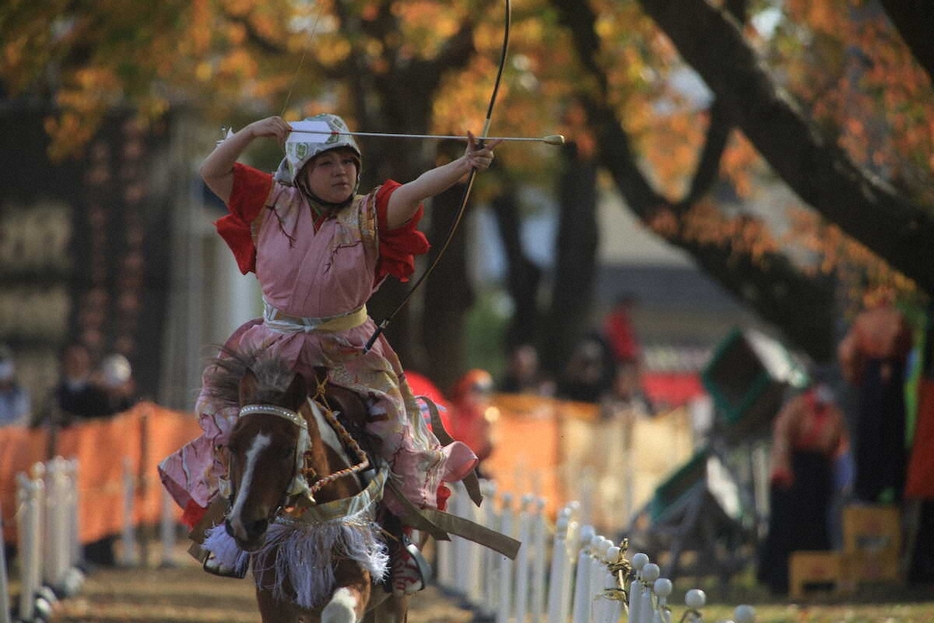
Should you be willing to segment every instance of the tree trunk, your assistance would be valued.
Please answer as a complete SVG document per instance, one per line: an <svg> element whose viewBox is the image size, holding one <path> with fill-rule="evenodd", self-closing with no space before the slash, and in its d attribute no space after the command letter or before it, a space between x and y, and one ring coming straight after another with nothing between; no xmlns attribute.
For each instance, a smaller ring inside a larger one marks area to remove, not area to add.
<svg viewBox="0 0 934 623"><path fill-rule="evenodd" d="M474 291L468 277L466 253L466 229L463 221L455 232L449 246L424 286L424 294L420 335L425 348L425 367L421 370L433 379L443 391L449 390L465 370L466 352L465 333L466 317L475 300ZM447 238L462 201L464 185L458 184L432 199L430 233L432 244L429 260L433 261Z"/></svg>
<svg viewBox="0 0 934 623"><path fill-rule="evenodd" d="M597 170L595 161L578 153L575 143L569 143L563 149L564 171L559 180L560 215L556 246L555 271L551 305L542 338L542 366L546 370L558 375L576 343L587 331L593 296L598 240L596 212L597 202L596 176Z"/></svg>
<svg viewBox="0 0 934 623"><path fill-rule="evenodd" d="M515 307L513 316L506 331L506 353L521 344L537 344L539 324L538 293L541 280L541 269L528 258L523 249L521 239L521 221L515 187L509 186L499 195L493 199L492 204L507 261L507 289Z"/></svg>

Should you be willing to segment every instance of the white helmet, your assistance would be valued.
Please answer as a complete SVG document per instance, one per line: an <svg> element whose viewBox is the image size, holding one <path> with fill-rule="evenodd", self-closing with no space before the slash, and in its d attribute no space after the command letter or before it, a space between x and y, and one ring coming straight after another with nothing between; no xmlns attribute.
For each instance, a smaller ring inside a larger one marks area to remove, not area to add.
<svg viewBox="0 0 934 623"><path fill-rule="evenodd" d="M357 176L359 182L362 154L346 124L341 118L333 114L320 114L291 124L292 129L285 143L285 157L280 164L275 175L275 180L286 185L293 185L296 177L303 167L313 158L323 152L339 148L350 148L359 158Z"/></svg>

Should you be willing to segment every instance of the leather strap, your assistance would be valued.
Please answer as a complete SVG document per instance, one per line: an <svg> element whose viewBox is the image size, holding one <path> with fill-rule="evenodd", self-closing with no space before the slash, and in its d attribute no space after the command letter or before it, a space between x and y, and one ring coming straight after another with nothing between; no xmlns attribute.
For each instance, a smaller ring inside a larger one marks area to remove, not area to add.
<svg viewBox="0 0 934 623"><path fill-rule="evenodd" d="M209 553L201 547L206 535L207 530L223 522L226 514L226 500L218 495L209 506L207 510L199 521L190 531L188 536L192 543L187 551L197 560L203 563L206 559Z"/></svg>
<svg viewBox="0 0 934 623"><path fill-rule="evenodd" d="M427 406L431 416L432 430L436 437L443 446L451 444L454 440L445 429L437 406L431 399L426 396L418 396L417 398L423 401ZM478 508L481 506L483 498L479 485L479 481L476 470L471 470L461 481L464 485L470 498Z"/></svg>
<svg viewBox="0 0 934 623"><path fill-rule="evenodd" d="M390 479L386 484L396 495L403 508L401 519L407 525L432 535L436 540L449 541L451 533L494 550L514 560L522 543L506 535L461 517L435 509L419 509L403 496L395 483Z"/></svg>

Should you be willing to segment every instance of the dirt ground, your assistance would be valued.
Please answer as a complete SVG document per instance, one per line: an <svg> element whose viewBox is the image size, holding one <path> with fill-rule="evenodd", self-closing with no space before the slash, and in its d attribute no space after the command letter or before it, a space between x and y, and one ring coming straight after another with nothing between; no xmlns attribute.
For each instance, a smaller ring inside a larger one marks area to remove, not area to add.
<svg viewBox="0 0 934 623"><path fill-rule="evenodd" d="M110 568L91 571L78 594L55 604L52 623L112 622L117 623L184 623L204 622L255 623L260 620L250 577L242 580L217 577L204 572L191 558L178 556L176 566L168 568ZM474 615L432 585L410 599L409 623L470 623Z"/></svg>

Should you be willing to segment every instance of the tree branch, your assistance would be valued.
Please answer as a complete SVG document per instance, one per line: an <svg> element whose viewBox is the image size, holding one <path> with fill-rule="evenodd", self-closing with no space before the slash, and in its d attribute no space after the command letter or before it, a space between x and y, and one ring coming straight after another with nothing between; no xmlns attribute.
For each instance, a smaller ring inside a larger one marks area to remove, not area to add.
<svg viewBox="0 0 934 623"><path fill-rule="evenodd" d="M915 58L928 74L930 80L934 83L934 25L934 11L929 0L880 0L886 13Z"/></svg>
<svg viewBox="0 0 934 623"><path fill-rule="evenodd" d="M683 57L701 76L716 95L730 110L737 125L785 182L810 206L930 293L934 293L934 222L927 211L898 194L887 184L857 167L843 150L820 135L788 95L775 85L749 45L745 42L735 20L703 0L640 0L643 7L672 41Z"/></svg>
<svg viewBox="0 0 934 623"><path fill-rule="evenodd" d="M717 245L686 238L681 227L663 237L667 242L688 252L705 272L754 310L759 316L781 328L786 338L818 361L826 361L833 356L832 330L833 288L830 280L817 280L802 272L784 257L774 254L753 257L749 252L735 248L728 239ZM650 223L660 210L669 210L676 216L683 214L697 202L717 179L720 159L732 126L730 110L716 101L711 109L711 119L705 144L690 189L684 198L675 205L657 192L639 168L627 133L604 97L586 94L579 97L597 137L602 165L607 168L630 209L645 223ZM594 77L597 84L609 84L596 59L599 46L595 45L594 14L575 0L552 0L552 4L561 10L564 23L571 31L581 63L590 72L598 72ZM802 315L803 306L807 306L806 314Z"/></svg>

